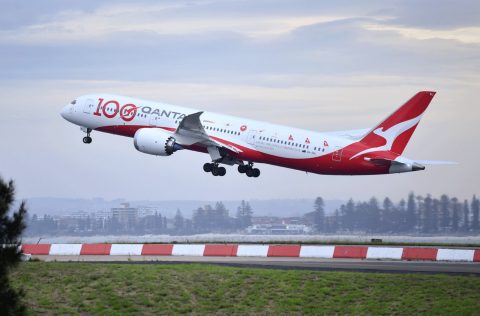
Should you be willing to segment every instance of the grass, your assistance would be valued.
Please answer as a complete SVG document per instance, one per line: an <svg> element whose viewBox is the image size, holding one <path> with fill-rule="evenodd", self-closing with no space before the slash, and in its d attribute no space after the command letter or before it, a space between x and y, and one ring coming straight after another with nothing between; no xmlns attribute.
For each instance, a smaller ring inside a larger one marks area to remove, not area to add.
<svg viewBox="0 0 480 316"><path fill-rule="evenodd" d="M24 289L30 314L109 315L146 315L199 314L366 314L436 314L474 315L480 313L480 278L472 276L431 275L413 274L388 274L291 270L275 270L255 268L242 268L200 264L108 264L41 262L22 263L13 273L11 277L15 287Z"/></svg>

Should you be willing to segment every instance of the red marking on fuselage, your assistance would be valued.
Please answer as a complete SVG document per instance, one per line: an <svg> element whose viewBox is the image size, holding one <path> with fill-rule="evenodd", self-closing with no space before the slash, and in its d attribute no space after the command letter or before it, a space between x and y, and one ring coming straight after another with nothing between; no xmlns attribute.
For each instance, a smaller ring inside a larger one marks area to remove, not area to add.
<svg viewBox="0 0 480 316"><path fill-rule="evenodd" d="M213 139L221 143L238 148L241 152L237 153L231 152L231 156L238 159L260 163L265 163L298 170L314 173L336 175L351 175L384 174L389 172L389 165L376 165L359 157L351 160L349 158L366 148L364 144L357 142L343 148L341 163L332 158L333 153L310 158L287 158L273 155L261 152L215 136L209 136ZM130 137L134 137L136 131L142 128L160 128L172 132L177 128L136 125L116 125L114 126L106 126L97 128L96 130L113 134ZM186 149L199 152L208 153L206 147L195 145L189 146L182 146ZM374 154L389 159L394 159L398 156L391 152L378 152Z"/></svg>

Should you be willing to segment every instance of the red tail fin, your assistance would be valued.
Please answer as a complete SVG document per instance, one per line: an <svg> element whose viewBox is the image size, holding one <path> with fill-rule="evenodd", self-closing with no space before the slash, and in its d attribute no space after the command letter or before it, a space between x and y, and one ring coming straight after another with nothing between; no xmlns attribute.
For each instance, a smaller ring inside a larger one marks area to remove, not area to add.
<svg viewBox="0 0 480 316"><path fill-rule="evenodd" d="M420 91L386 119L374 128L362 138L361 142L373 148L367 152L386 150L391 151L397 154L402 154L414 131L420 120L422 115L432 100L436 92L428 91Z"/></svg>

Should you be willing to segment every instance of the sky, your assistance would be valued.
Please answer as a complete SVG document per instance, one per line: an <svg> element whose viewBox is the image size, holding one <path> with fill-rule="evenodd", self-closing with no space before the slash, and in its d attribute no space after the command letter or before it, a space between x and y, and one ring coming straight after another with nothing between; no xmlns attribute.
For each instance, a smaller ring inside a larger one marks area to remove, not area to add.
<svg viewBox="0 0 480 316"><path fill-rule="evenodd" d="M218 200L295 198L358 199L389 196L397 201L410 193L439 195L444 193L464 199L479 193L479 109L477 95L480 89L480 1L304 1L300 0L204 1L20 1L0 0L0 175L5 179L15 179L18 198L41 197L114 198L164 200ZM262 174L259 178L247 178L228 166L226 177L214 177L201 171L209 156L182 150L169 157L151 156L135 151L132 139L94 132L92 145L83 145L81 129L60 118L60 108L82 94L102 92L131 96L319 131L332 131L373 127L420 90L433 90L437 93L403 154L411 159L455 160L459 165L429 167L423 172L376 176L326 176L259 164Z"/></svg>

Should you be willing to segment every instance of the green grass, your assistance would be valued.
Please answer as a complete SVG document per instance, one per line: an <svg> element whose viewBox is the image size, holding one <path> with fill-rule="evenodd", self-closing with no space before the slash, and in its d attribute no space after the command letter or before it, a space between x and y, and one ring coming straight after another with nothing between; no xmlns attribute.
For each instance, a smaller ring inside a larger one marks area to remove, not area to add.
<svg viewBox="0 0 480 316"><path fill-rule="evenodd" d="M105 264L42 262L21 263L11 276L15 287L24 289L30 314L115 315L138 315L142 314L165 315L192 313L197 314L343 314L399 314L403 315L422 314L441 314L470 315L480 314L480 278L473 276L432 275L412 274L387 274L293 270L280 270L228 267L199 264Z"/></svg>

